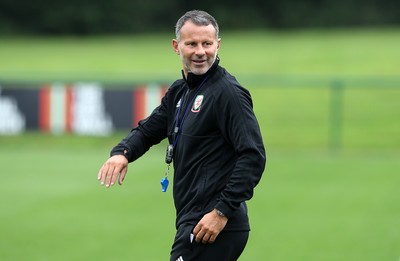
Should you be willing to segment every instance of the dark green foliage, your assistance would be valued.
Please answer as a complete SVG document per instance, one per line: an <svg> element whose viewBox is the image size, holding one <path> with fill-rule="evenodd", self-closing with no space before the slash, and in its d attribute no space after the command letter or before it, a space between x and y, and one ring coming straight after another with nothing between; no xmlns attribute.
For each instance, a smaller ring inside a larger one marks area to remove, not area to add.
<svg viewBox="0 0 400 261"><path fill-rule="evenodd" d="M294 0L278 1L269 0L227 1L215 1L205 0L198 2L178 0L165 1L113 0L115 1L95 0L80 1L76 0L61 0L57 1L43 0L32 1L28 0L0 0L0 33L56 34L74 34L78 35L99 34L111 34L164 31L172 31L176 21L186 10L197 9L206 10L215 16L223 29L275 28L324 27L396 25L400 23L400 2L393 0L364 0L344 1L314 0L298 1Z"/></svg>

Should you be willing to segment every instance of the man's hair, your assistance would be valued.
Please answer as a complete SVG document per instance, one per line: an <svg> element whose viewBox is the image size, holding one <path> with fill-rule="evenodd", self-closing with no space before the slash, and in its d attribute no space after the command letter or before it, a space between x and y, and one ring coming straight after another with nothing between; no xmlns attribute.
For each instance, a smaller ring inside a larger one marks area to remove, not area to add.
<svg viewBox="0 0 400 261"><path fill-rule="evenodd" d="M193 10L185 13L177 22L175 28L175 32L177 41L179 42L181 37L180 38L181 29L185 23L189 20L195 24L195 25L202 26L207 26L210 24L215 28L216 32L216 39L218 39L219 31L219 27L217 22L215 18L206 12L205 11L197 10Z"/></svg>

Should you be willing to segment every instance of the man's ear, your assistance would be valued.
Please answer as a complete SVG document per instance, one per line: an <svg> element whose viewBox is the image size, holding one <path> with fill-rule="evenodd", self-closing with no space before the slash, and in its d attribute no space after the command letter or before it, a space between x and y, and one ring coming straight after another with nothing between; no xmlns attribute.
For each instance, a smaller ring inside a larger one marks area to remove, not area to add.
<svg viewBox="0 0 400 261"><path fill-rule="evenodd" d="M175 39L173 39L172 42L172 46L175 53L179 55L180 54L179 49L179 45L177 40Z"/></svg>

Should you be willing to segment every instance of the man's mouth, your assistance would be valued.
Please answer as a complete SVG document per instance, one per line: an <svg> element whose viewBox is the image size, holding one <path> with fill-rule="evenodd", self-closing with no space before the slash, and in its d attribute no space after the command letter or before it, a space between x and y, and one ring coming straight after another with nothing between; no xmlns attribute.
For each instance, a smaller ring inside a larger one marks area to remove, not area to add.
<svg viewBox="0 0 400 261"><path fill-rule="evenodd" d="M197 65L201 65L205 63L207 61L205 60L192 60L193 63Z"/></svg>

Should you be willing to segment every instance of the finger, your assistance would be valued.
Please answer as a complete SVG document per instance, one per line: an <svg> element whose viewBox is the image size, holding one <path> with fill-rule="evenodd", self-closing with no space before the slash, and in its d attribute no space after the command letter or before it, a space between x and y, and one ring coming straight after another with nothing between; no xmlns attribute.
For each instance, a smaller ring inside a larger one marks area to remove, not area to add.
<svg viewBox="0 0 400 261"><path fill-rule="evenodd" d="M202 239L202 243L205 244L207 244L208 243L210 238L210 233L209 235L208 233L204 235Z"/></svg>
<svg viewBox="0 0 400 261"><path fill-rule="evenodd" d="M195 238L195 240L198 244L199 243L202 241L203 235L203 234L198 233Z"/></svg>
<svg viewBox="0 0 400 261"><path fill-rule="evenodd" d="M200 226L198 223L193 230L193 234L196 236L201 229L200 230Z"/></svg>
<svg viewBox="0 0 400 261"><path fill-rule="evenodd" d="M103 165L100 169L98 173L98 177L97 175L98 180L101 180L104 170L105 172L106 166L104 163Z"/></svg>
<svg viewBox="0 0 400 261"><path fill-rule="evenodd" d="M99 171L98 174L97 179L100 180L102 175L103 166L102 166Z"/></svg>
<svg viewBox="0 0 400 261"><path fill-rule="evenodd" d="M109 185L110 179L112 175L115 168L115 167L111 165L107 162L106 165L107 163L107 171L104 173L103 174L101 181L102 185L105 185L107 188Z"/></svg>
<svg viewBox="0 0 400 261"><path fill-rule="evenodd" d="M105 184L107 188L114 184L113 181L113 179L115 183L115 176L116 178L119 174L119 168L115 167L113 168L107 173L106 182Z"/></svg>
<svg viewBox="0 0 400 261"><path fill-rule="evenodd" d="M123 185L122 184L125 178L125 176L127 172L128 168L126 167L124 168L123 168L120 174L119 179L119 185Z"/></svg>
<svg viewBox="0 0 400 261"><path fill-rule="evenodd" d="M107 187L112 186L114 185L116 180L117 180L119 173L118 168L114 168L114 170L111 175L110 178L108 185L109 186Z"/></svg>
<svg viewBox="0 0 400 261"><path fill-rule="evenodd" d="M198 244L201 241L204 234L203 230L202 232L202 227L201 220L195 227L193 230L193 233L195 237L195 240Z"/></svg>
<svg viewBox="0 0 400 261"><path fill-rule="evenodd" d="M211 244L215 242L217 235L212 234L209 239L208 242L209 243Z"/></svg>
<svg viewBox="0 0 400 261"><path fill-rule="evenodd" d="M109 170L109 168L107 164L104 164L102 168L100 170L99 175L99 179L101 183L101 185L104 185L107 174Z"/></svg>
<svg viewBox="0 0 400 261"><path fill-rule="evenodd" d="M122 178L124 177L127 171L127 167L125 167L122 165L117 165L113 170L111 175L110 176L108 181L109 181L106 186L109 187L109 186L113 186L116 182L118 178L119 177L120 177L119 181L121 186L121 184L120 179L121 181L121 176L122 172L124 174Z"/></svg>
<svg viewBox="0 0 400 261"><path fill-rule="evenodd" d="M198 243L202 242L206 233L202 228L196 235L196 238L195 239L197 243Z"/></svg>

